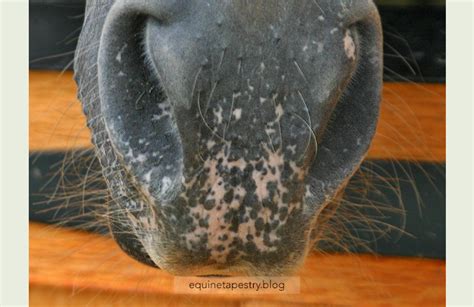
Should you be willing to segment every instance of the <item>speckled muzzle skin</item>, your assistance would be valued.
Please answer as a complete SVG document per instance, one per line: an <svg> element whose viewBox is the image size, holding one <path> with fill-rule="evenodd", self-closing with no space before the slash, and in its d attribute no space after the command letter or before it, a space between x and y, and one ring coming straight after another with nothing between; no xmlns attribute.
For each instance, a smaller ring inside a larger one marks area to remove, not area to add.
<svg viewBox="0 0 474 307"><path fill-rule="evenodd" d="M292 273L303 261L318 236L318 215L343 187L365 156L376 127L382 81L382 37L378 12L372 1L204 0L119 0L115 1L88 1L85 21L75 59L75 71L79 94L112 200L108 206L108 218L114 238L123 250L136 259L179 275L221 274L226 275L278 275Z"/></svg>

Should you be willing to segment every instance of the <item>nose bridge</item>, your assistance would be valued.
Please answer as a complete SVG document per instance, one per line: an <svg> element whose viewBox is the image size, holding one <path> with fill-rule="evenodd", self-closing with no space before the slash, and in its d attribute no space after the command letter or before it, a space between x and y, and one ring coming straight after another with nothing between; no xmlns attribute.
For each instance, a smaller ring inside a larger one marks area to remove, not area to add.
<svg viewBox="0 0 474 307"><path fill-rule="evenodd" d="M273 23L283 20L288 12L288 9L291 5L286 1L279 1L257 0L252 1L244 0L237 0L232 3L232 12L237 19L244 25L255 30L261 29L268 26Z"/></svg>

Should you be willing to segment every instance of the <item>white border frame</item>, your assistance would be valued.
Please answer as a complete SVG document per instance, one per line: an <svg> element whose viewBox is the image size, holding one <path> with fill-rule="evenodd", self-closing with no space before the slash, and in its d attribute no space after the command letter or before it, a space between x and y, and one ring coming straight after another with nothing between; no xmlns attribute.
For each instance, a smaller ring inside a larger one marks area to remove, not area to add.
<svg viewBox="0 0 474 307"><path fill-rule="evenodd" d="M472 290L474 289L473 278L473 245L474 229L472 223L474 219L473 200L473 165L472 160L474 151L473 142L474 129L472 120L474 116L473 99L473 51L473 20L474 6L472 0L447 0L447 90L447 156L446 173L447 177L446 196L446 222L447 234L446 243L447 277L446 282L447 306L473 306Z"/></svg>
<svg viewBox="0 0 474 307"><path fill-rule="evenodd" d="M0 241L1 245L0 260L0 306L26 306L28 302L28 0L0 0L0 35L1 39L0 54L0 138L1 142L0 155Z"/></svg>
<svg viewBox="0 0 474 307"><path fill-rule="evenodd" d="M0 35L1 39L0 52L0 137L1 142L0 155L0 241L1 245L0 260L0 306L23 306L28 305L28 135L28 0L0 0ZM447 181L447 306L472 306L474 302L472 296L474 267L472 263L474 230L472 222L474 218L473 201L474 197L473 180L474 129L473 122L474 114L473 99L474 95L473 64L473 27L474 5L471 0L447 0Z"/></svg>

